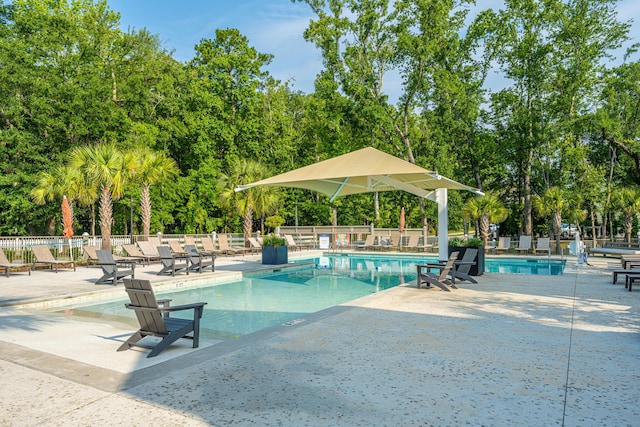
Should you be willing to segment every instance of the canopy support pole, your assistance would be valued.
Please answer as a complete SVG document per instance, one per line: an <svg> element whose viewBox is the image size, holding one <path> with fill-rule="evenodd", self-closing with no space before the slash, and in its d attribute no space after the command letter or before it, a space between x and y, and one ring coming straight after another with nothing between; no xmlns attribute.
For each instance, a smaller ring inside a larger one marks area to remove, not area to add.
<svg viewBox="0 0 640 427"><path fill-rule="evenodd" d="M439 188L435 190L435 197L438 208L438 253L439 261L444 261L445 263L448 259L448 197L446 188Z"/></svg>

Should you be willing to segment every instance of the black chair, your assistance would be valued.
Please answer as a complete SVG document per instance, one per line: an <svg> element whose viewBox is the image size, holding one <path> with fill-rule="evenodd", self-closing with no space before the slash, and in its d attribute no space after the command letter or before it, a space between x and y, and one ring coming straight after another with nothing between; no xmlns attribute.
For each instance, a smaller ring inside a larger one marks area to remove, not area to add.
<svg viewBox="0 0 640 427"><path fill-rule="evenodd" d="M141 328L119 347L117 351L124 351L134 346L151 349L148 358L157 356L163 350L179 339L183 338L193 340L193 348L198 348L199 342L200 320L203 314L204 307L207 303L203 302L169 307L159 307L159 303L148 280L134 279L124 279L125 289L132 303L124 305L129 309L134 310ZM167 314L186 310L193 310L193 319L172 318ZM154 345L139 342L147 336L160 337L161 341Z"/></svg>
<svg viewBox="0 0 640 427"><path fill-rule="evenodd" d="M208 255L204 253L199 252L195 245L185 245L184 248L187 253L188 257L188 261L190 264L190 270L196 270L201 273L205 268L210 267L211 271L215 271L215 254L210 254Z"/></svg>
<svg viewBox="0 0 640 427"><path fill-rule="evenodd" d="M417 265L417 288L419 289L424 284L426 288L430 288L433 285L438 287L445 291L450 292L448 285L455 288L455 286L451 280L447 278L454 266L454 263L457 258L459 252L455 252L452 252L448 260L445 264L431 264ZM432 269L438 270L439 274L431 273Z"/></svg>
<svg viewBox="0 0 640 427"><path fill-rule="evenodd" d="M169 273L174 277L176 273L185 270L188 275L189 273L189 262L186 255L181 255L173 254L168 246L158 246L157 248L163 267L156 275L160 275L165 273ZM177 262L182 259L184 263Z"/></svg>
<svg viewBox="0 0 640 427"><path fill-rule="evenodd" d="M101 267L103 272L103 276L97 280L95 284L100 284L109 282L110 280L112 285L116 285L117 281L127 276L134 278L136 261L116 261L113 256L110 250L96 250L98 261L97 265ZM124 270L120 269L119 266L127 266L130 268Z"/></svg>

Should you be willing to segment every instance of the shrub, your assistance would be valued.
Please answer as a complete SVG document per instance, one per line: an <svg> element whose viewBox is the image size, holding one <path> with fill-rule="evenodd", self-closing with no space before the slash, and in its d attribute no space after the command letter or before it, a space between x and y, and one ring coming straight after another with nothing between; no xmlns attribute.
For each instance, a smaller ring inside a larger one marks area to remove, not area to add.
<svg viewBox="0 0 640 427"><path fill-rule="evenodd" d="M286 240L283 238L272 235L270 235L264 237L262 246L272 246L277 247L282 246L286 246Z"/></svg>

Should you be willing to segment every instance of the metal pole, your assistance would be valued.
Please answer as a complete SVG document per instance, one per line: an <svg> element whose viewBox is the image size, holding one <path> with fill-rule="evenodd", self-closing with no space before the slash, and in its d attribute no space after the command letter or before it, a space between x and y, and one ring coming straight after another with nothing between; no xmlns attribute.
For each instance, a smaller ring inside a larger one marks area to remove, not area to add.
<svg viewBox="0 0 640 427"><path fill-rule="evenodd" d="M134 244L133 228L133 198L130 198L130 243L133 244Z"/></svg>

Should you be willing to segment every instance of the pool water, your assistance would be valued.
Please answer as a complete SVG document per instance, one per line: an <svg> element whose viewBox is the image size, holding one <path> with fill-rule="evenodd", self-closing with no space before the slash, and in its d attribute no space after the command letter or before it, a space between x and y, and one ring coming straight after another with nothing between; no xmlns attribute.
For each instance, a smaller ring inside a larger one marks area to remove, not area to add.
<svg viewBox="0 0 640 427"><path fill-rule="evenodd" d="M436 261L436 257L395 257L366 255L366 257L352 256L332 256L304 260L304 265L289 267L276 272L245 275L244 279L236 282L158 293L156 298L172 298L172 306L200 301L207 302L201 322L201 336L214 339L228 339L301 318L306 315L415 280L416 276L415 265ZM121 321L137 327L134 313L124 307L126 300L121 300L74 308L74 315L95 317ZM492 260L487 259L486 271L537 274L549 274L561 267L555 265L551 267L542 263L503 259L495 267ZM189 316L189 312L175 315L180 317Z"/></svg>

